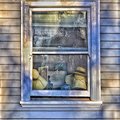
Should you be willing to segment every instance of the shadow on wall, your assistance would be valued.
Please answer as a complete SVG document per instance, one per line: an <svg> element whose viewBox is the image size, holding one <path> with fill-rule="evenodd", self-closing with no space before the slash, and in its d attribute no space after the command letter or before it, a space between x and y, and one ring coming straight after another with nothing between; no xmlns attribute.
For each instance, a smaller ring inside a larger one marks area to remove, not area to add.
<svg viewBox="0 0 120 120"><path fill-rule="evenodd" d="M92 112L89 107L88 110L84 108L78 108L78 110L74 111L73 107L69 112L65 112L61 110L57 111L52 111L52 109L45 112L43 108L32 108L22 108L19 103L20 101L20 53L20 49L15 49L15 45L13 45L13 38L14 34L8 34L4 33L3 34L4 28L4 26L1 26L0 29L0 49L2 52L0 56L1 60L0 61L0 79L2 84L1 92L2 98L1 103L5 103L2 106L2 110L8 110L7 112L3 111L2 115L4 115L1 117L10 118L18 118L22 119L23 118L27 119L31 117L32 118L34 118L47 117L47 113L50 117L51 112L53 112L53 115L51 117L62 117L62 115L66 117L72 118L74 115L74 118L78 118L82 116L84 118L94 118L94 117L102 119L107 118L116 118L116 115L118 115L117 109L120 109L120 100L119 98L120 94L119 89L120 91L120 85L117 87L112 87L110 82L111 80L112 84L120 84L120 69L119 68L117 72L112 72L113 68L109 63L111 60L114 64L119 61L118 67L120 64L120 53L117 58L117 59L114 60L114 54L112 57L111 53L117 47L118 51L120 47L120 46L114 42L114 38L113 40L114 44L111 44L108 40L106 45L106 41L101 43L101 52L106 49L107 49L106 53L103 53L106 59L109 54L109 59L107 59L108 61L104 64L108 65L103 68L101 74L102 80L109 81L108 84L106 81L106 87L103 82L102 91L102 95L103 103L102 107L98 110L95 110ZM113 16L110 11L102 11L101 13L101 17L103 18L108 17L108 18ZM111 21L112 26L113 25L115 24L119 25L119 23L116 23L116 18L115 20ZM110 8L112 6L106 5L106 9ZM119 82L115 83L117 79ZM116 16L118 12L116 10ZM119 104L114 104L114 103L118 103ZM110 111L108 113L107 109L108 110ZM12 32L8 31L8 33ZM112 49L108 49L111 48L112 46ZM104 62L105 59L102 61ZM20 45L20 40L19 43ZM18 53L15 52L17 51Z"/></svg>

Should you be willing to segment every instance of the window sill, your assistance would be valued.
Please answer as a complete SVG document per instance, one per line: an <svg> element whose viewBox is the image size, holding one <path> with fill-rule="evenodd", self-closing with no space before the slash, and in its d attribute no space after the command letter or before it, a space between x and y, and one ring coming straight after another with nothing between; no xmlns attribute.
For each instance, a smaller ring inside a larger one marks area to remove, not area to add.
<svg viewBox="0 0 120 120"><path fill-rule="evenodd" d="M81 108L86 107L92 107L92 108L96 107L100 107L102 105L102 101L34 101L26 102L20 101L20 103L22 106L23 107L34 107L49 108L59 108L57 109L61 108L65 109L63 108L80 108L83 107Z"/></svg>

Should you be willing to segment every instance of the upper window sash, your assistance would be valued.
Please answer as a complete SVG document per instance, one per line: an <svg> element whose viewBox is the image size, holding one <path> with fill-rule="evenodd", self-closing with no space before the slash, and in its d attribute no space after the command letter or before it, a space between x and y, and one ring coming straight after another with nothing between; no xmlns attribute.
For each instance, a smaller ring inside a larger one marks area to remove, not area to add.
<svg viewBox="0 0 120 120"><path fill-rule="evenodd" d="M91 18L90 8L76 8L70 7L72 8L30 8L30 32L31 30L30 36L31 34L30 38L32 42L31 43L31 53L36 54L47 54L45 53L50 54L88 54L90 57L91 41L90 43L91 39L91 34L90 32L91 26L90 22ZM69 11L67 10L72 11L86 11L87 13L87 25L86 27L87 31L86 29L87 37L87 47L76 47L78 48L70 47L59 47L61 48L57 47L33 47L33 33L32 22L32 18L33 12L44 12L48 11L46 12L59 11Z"/></svg>

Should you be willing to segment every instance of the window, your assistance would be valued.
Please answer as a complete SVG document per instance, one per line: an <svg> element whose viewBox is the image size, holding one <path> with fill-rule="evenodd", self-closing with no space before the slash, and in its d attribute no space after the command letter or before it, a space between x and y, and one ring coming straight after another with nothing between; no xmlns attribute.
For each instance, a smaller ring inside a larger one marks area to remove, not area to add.
<svg viewBox="0 0 120 120"><path fill-rule="evenodd" d="M35 95L46 96L62 96L66 97L73 96L88 96L90 95L89 88L90 84L89 83L89 49L88 40L89 38L87 37L89 25L86 23L89 23L87 17L89 17L89 15L87 15L87 9L73 8L75 9L63 8L33 8L35 9L31 9L31 19L32 23L31 32L32 30L31 39L32 46L31 48L32 53L31 51L32 56L31 61L32 73L33 73L31 77L32 81L32 89L31 93L34 97Z"/></svg>
<svg viewBox="0 0 120 120"><path fill-rule="evenodd" d="M50 98L68 98L66 99L74 98L72 99L80 98L84 98L84 97L88 98L90 103L94 102L101 103L100 100L100 67L99 32L99 12L97 8L99 6L98 1L90 2L61 2L57 2L28 2L22 3L21 22L21 41L22 39L21 46L22 46L21 53L22 58L21 59L22 63L21 68L21 76L22 80L21 85L21 104L27 106L28 104L35 105L38 101L40 105L40 100L34 101L33 98L49 98L49 100L53 100Z"/></svg>

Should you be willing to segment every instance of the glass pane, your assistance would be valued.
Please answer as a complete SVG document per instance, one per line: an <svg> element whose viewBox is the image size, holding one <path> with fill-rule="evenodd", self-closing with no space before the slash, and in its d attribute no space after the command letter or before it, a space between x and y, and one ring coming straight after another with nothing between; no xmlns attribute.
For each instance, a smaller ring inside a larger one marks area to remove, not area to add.
<svg viewBox="0 0 120 120"><path fill-rule="evenodd" d="M87 12L85 11L59 11L55 12L33 12L32 21L33 19L33 28L32 26L33 32L33 47L36 52L38 48L45 47L53 48L69 47L75 48L82 47L87 47Z"/></svg>
<svg viewBox="0 0 120 120"><path fill-rule="evenodd" d="M32 73L33 81L33 89L36 90L86 90L87 88L87 56L83 55L33 55L33 69Z"/></svg>

